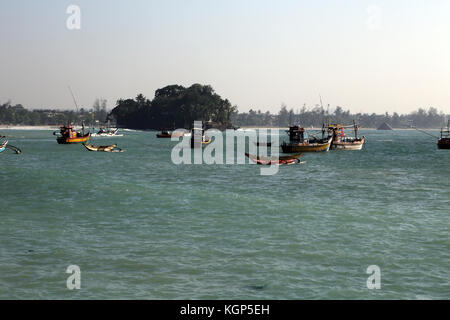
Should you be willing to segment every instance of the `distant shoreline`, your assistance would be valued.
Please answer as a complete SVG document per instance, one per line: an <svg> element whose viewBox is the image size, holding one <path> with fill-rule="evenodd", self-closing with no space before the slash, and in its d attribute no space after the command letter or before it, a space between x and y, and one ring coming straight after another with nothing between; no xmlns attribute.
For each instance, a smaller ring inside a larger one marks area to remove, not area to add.
<svg viewBox="0 0 450 320"><path fill-rule="evenodd" d="M59 125L48 126L42 125L33 126L29 125L0 125L0 130L53 130L51 131L59 130ZM276 127L272 126L268 127L260 126L242 126L238 128L243 130L250 129L269 129L288 130L288 127ZM360 130L370 130L385 131L383 130L377 130L377 128L370 128L360 127ZM415 130L417 129L411 128L393 128L393 130ZM439 130L442 128L417 128L424 130ZM317 128L304 128L307 130L323 130L319 127ZM159 131L157 130L140 130L143 131ZM86 127L86 130L91 129L90 127ZM77 128L81 128L81 126L74 126ZM128 128L119 128L123 130Z"/></svg>
<svg viewBox="0 0 450 320"><path fill-rule="evenodd" d="M0 125L0 130L59 130L59 126L45 126L39 125L35 126L17 125Z"/></svg>

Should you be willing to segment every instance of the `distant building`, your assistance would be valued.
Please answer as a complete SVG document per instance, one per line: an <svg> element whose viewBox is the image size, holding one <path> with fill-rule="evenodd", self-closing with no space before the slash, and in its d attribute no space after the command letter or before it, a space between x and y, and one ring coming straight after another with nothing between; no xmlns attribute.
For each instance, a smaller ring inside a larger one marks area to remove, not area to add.
<svg viewBox="0 0 450 320"><path fill-rule="evenodd" d="M393 129L390 125L385 122L381 124L377 129L378 130L393 130Z"/></svg>

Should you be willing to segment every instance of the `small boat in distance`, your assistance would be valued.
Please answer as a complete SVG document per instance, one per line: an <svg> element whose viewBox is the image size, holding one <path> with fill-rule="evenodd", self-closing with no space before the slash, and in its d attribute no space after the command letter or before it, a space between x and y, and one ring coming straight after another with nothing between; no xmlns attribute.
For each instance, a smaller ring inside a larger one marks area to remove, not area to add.
<svg viewBox="0 0 450 320"><path fill-rule="evenodd" d="M354 121L353 126L344 126L340 124L328 124L328 133L332 136L333 140L332 139L331 149L346 150L361 150L363 146L365 141L365 137L358 138L358 127ZM344 132L344 128L350 128L353 127L354 131L354 137L348 137Z"/></svg>
<svg viewBox="0 0 450 320"><path fill-rule="evenodd" d="M85 134L84 131L84 122L82 126L82 131L76 131L73 126L69 124L61 126L60 129L59 135L57 139L58 144L69 144L84 143L88 141L90 139L91 133L89 132ZM56 131L52 133L56 135L58 134Z"/></svg>
<svg viewBox="0 0 450 320"><path fill-rule="evenodd" d="M189 136L190 134L187 130L184 132L179 132L181 131L174 132L173 130L169 130L163 129L161 132L156 135L158 139L159 138L173 138L171 137L177 138L185 136Z"/></svg>
<svg viewBox="0 0 450 320"><path fill-rule="evenodd" d="M191 148L196 148L201 147L210 143L211 143L211 138L205 135L205 130L202 128L196 128L194 127L191 131L190 135L191 137L190 142Z"/></svg>
<svg viewBox="0 0 450 320"><path fill-rule="evenodd" d="M110 145L104 146L97 146L86 143L83 143L83 145L87 150L91 151L114 152L123 152L123 150L119 148L117 148L117 144Z"/></svg>
<svg viewBox="0 0 450 320"><path fill-rule="evenodd" d="M305 129L298 125L296 126L291 126L288 131L289 135L289 143L283 142L281 146L283 153L292 153L315 152L324 152L329 151L332 141L332 137L324 137L325 133L325 129L323 127L322 133L322 137L321 139L314 136L310 138L305 138Z"/></svg>
<svg viewBox="0 0 450 320"><path fill-rule="evenodd" d="M248 153L245 153L246 156L254 162L260 165L281 165L285 164L288 165L296 163L301 163L299 159L302 155L304 153L299 153L291 155L285 156L274 157L274 156L270 157L258 156L252 155Z"/></svg>
<svg viewBox="0 0 450 320"><path fill-rule="evenodd" d="M100 128L98 132L96 133L91 134L92 137L115 137L124 136L121 134L117 134L119 130L118 128L114 128L108 129Z"/></svg>
<svg viewBox="0 0 450 320"><path fill-rule="evenodd" d="M450 149L450 120L448 120L447 127L445 128L441 128L439 141L437 141L437 145L439 149Z"/></svg>

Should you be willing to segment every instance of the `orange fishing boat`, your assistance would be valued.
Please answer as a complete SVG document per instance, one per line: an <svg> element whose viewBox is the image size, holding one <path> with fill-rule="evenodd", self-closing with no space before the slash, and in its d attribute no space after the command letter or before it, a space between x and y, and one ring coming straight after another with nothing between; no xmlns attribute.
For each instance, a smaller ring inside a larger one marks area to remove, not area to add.
<svg viewBox="0 0 450 320"><path fill-rule="evenodd" d="M64 125L60 127L59 137L58 135L57 140L58 144L69 144L84 143L88 141L90 139L91 133L84 134L84 124L83 127L83 132L78 131L74 130L74 129L72 125ZM54 132L54 136L58 133Z"/></svg>

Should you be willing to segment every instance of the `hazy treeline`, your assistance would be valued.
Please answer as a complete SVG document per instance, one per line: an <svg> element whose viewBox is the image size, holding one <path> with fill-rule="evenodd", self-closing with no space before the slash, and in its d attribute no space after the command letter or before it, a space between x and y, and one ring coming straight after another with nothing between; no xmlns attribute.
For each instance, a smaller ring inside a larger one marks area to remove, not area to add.
<svg viewBox="0 0 450 320"><path fill-rule="evenodd" d="M108 114L106 99L97 99L90 109L81 108L77 111L71 110L27 110L20 104L13 105L9 102L0 104L0 124L7 125L58 125L67 123L80 124L83 120L86 126L98 126L111 119L112 125L137 129L154 129L191 128L194 120L210 121L220 129L243 126L284 127L295 124L299 124L305 127L321 127L323 123L331 123L352 124L354 119L362 128L376 128L385 122L394 128L407 128L411 127L426 128L441 128L445 123L446 115L432 106L426 110L421 108L409 114L387 113L381 115L377 114L359 113L353 114L338 106L331 113L320 106L308 107L304 106L296 111L283 104L277 114L252 110L244 113L239 113L236 106L232 106L230 102L216 94L211 86L207 85L194 84L188 88L173 84L157 90L152 101L140 94L134 99L119 99L114 109Z"/></svg>
<svg viewBox="0 0 450 320"><path fill-rule="evenodd" d="M92 107L89 109L80 108L78 111L72 110L43 109L37 110L29 110L25 108L20 104L12 105L11 102L0 104L0 124L7 125L59 125L68 123L79 124L84 121L87 126L92 126L105 123L108 115L107 106L107 101L104 99L96 99Z"/></svg>
<svg viewBox="0 0 450 320"><path fill-rule="evenodd" d="M232 119L234 126L261 126L286 127L290 125L299 124L305 127L321 127L323 123L331 123L352 124L354 119L361 127L370 128L376 128L385 122L394 128L407 128L411 127L428 128L438 128L444 125L446 116L443 112L431 107L427 110L421 108L409 114L399 114L395 112L391 114L386 113L382 115L375 114L361 113L352 114L349 110L345 111L340 107L336 107L334 111L329 113L323 107L318 107L308 108L305 106L295 112L293 108L289 109L283 104L278 114L270 114L272 113L252 110L246 113L235 113Z"/></svg>

